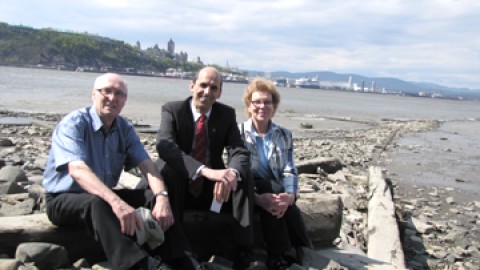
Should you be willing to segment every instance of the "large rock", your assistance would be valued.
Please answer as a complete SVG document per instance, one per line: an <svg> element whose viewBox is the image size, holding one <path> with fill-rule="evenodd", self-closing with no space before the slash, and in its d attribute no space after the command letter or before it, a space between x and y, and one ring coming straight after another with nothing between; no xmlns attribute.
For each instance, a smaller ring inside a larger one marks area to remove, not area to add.
<svg viewBox="0 0 480 270"><path fill-rule="evenodd" d="M75 261L81 258L85 258L90 262L96 262L104 260L104 255L100 244L91 238L84 229L80 227L57 227L50 222L46 214L35 214L22 216L6 217L0 217L0 254L5 254L13 258L19 244L29 242L43 242L56 244L65 247L69 254L70 261Z"/></svg>
<svg viewBox="0 0 480 270"><path fill-rule="evenodd" d="M297 206L301 209L303 218L310 238L315 246L318 247L331 246L333 241L339 236L343 215L343 204L341 199L339 196L326 194L302 194L301 198L297 201Z"/></svg>
<svg viewBox="0 0 480 270"><path fill-rule="evenodd" d="M313 174L318 173L318 168L320 168L324 171L329 174L334 173L339 170L342 169L342 164L340 160L336 158L329 158L321 157L319 158L309 159L309 160L298 162L296 163L296 167L298 171L299 174L304 173L309 174Z"/></svg>
<svg viewBox="0 0 480 270"><path fill-rule="evenodd" d="M0 179L11 181L20 182L28 181L28 178L25 173L19 166L14 166L8 165L6 166L1 168L0 171Z"/></svg>
<svg viewBox="0 0 480 270"><path fill-rule="evenodd" d="M15 146L14 145L14 143L12 142L13 141L7 138L0 138L0 146L5 147Z"/></svg>
<svg viewBox="0 0 480 270"><path fill-rule="evenodd" d="M33 210L36 205L35 199L30 197L28 193L18 193L20 194L6 195L3 196L3 201L0 207L0 216L16 216L32 214Z"/></svg>
<svg viewBox="0 0 480 270"><path fill-rule="evenodd" d="M28 243L23 243L19 245L16 251L15 258L19 261L26 263L32 263L40 270L45 270L65 268L70 264L68 256L68 253L63 246L47 243L32 242Z"/></svg>
<svg viewBox="0 0 480 270"><path fill-rule="evenodd" d="M21 193L25 192L25 189L14 181L5 180L1 180L1 177L0 180L0 195L7 194L12 194Z"/></svg>
<svg viewBox="0 0 480 270"><path fill-rule="evenodd" d="M36 158L33 164L31 169L34 170L38 170L43 172L43 171L47 164L48 160L48 156L46 155L41 155Z"/></svg>

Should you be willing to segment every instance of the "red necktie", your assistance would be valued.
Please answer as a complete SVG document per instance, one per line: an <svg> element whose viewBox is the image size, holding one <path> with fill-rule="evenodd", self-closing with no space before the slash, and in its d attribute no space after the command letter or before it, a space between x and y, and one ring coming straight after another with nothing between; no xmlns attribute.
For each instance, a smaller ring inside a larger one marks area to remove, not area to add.
<svg viewBox="0 0 480 270"><path fill-rule="evenodd" d="M199 118L196 126L195 137L195 147L193 151L192 156L198 161L202 163L206 163L207 151L207 146L208 144L207 139L207 135L205 126L205 122L207 118L203 113ZM199 177L194 180L190 182L189 189L191 193L194 197L198 197L201 194L203 185L204 179L203 177Z"/></svg>

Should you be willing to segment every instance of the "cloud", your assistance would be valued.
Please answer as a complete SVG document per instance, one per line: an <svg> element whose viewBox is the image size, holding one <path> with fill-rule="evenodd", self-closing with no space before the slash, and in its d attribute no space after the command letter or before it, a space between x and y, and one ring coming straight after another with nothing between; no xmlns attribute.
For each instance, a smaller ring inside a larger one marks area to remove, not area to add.
<svg viewBox="0 0 480 270"><path fill-rule="evenodd" d="M268 1L240 0L155 1L151 0L128 1L124 0L90 0L69 2L66 6L63 1L53 0L36 1L18 0L0 4L0 18L8 23L29 25L37 28L48 27L93 33L133 43L139 40L143 47L157 45L164 48L170 38L174 39L178 51L188 52L191 59L200 56L205 63L229 64L240 68L271 71L279 70L296 71L309 71L326 70L345 73L355 73L367 76L390 76L405 80L433 82L449 86L459 86L480 89L479 69L480 57L480 40L478 26L480 22L480 2L473 0L370 0L366 1L348 0L341 1L289 0Z"/></svg>

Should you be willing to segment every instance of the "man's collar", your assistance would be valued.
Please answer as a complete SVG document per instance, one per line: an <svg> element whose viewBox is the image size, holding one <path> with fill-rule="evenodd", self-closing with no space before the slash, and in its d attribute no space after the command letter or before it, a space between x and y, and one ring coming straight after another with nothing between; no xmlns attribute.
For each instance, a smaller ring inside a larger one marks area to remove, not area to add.
<svg viewBox="0 0 480 270"><path fill-rule="evenodd" d="M103 129L102 128L104 125L94 106L91 106L88 110L89 113L93 121L92 125L94 130L94 131L98 131ZM112 124L111 129L112 131L116 126L116 117Z"/></svg>
<svg viewBox="0 0 480 270"><path fill-rule="evenodd" d="M198 119L202 114L196 111L196 109L193 104L193 99L190 99L190 107L193 115L194 121L197 121ZM210 110L205 114L207 118L208 119L209 119L212 109L211 107Z"/></svg>

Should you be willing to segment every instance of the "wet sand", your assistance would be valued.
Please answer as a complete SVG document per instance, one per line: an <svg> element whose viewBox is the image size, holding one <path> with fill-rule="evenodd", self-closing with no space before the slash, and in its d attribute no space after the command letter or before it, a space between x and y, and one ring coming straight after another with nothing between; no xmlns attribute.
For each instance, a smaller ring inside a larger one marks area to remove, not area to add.
<svg viewBox="0 0 480 270"><path fill-rule="evenodd" d="M480 131L480 122L476 121L453 121L445 123L436 130L423 133L417 133L409 134L397 140L395 147L391 147L387 154L389 158L384 165L388 172L396 177L398 182L402 185L431 186L436 185L449 187L453 188L452 195L460 202L476 200L480 199L480 139L477 135Z"/></svg>
<svg viewBox="0 0 480 270"><path fill-rule="evenodd" d="M448 187L450 191L449 196L453 196L458 203L479 200L480 196L480 137L476 134L480 134L480 122L476 119L468 120L452 120L443 122L439 128L430 131L417 133L408 133L394 139L391 145L386 148L378 164L386 169L387 173L405 193L412 193L423 188ZM376 125L375 121L370 122L347 118L322 117L317 115L300 115L284 113L279 113L274 117L276 122L292 130L296 138L314 137L318 135L318 131L327 130L344 130L367 129ZM312 123L312 129L303 129L299 123Z"/></svg>

